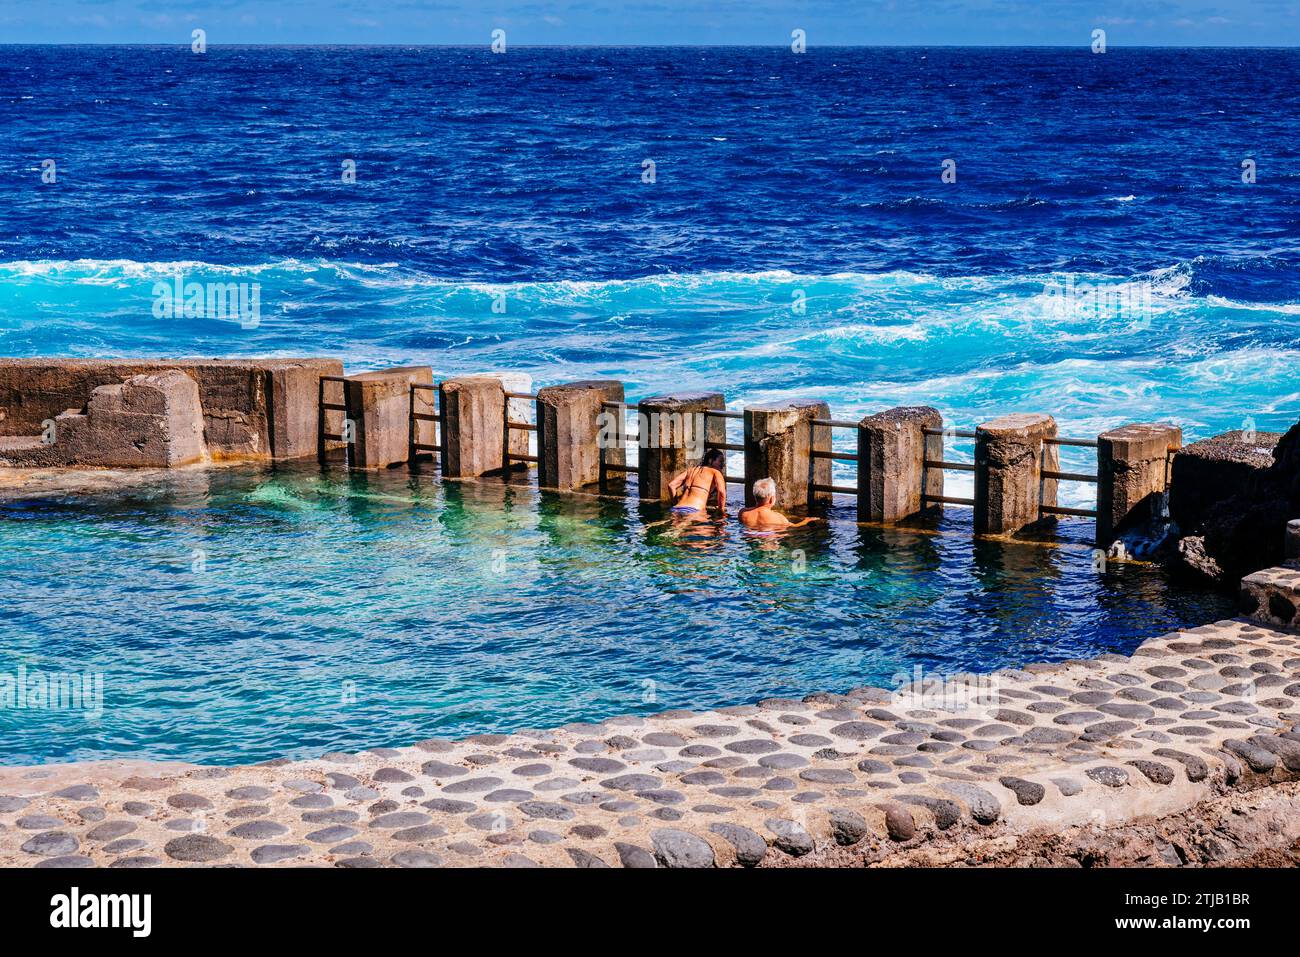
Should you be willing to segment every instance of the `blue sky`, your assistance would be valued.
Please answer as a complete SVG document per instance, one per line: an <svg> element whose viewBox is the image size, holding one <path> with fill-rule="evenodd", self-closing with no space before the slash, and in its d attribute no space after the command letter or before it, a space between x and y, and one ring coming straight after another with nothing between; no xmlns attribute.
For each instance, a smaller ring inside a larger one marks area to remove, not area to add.
<svg viewBox="0 0 1300 957"><path fill-rule="evenodd" d="M503 28L511 44L786 44L793 28L805 29L809 44L1006 44L1087 45L1093 28L1105 28L1109 45L1300 45L1300 0L1137 0L1130 2L1067 0L809 0L788 3L781 0L560 0L551 4L521 0L392 0L388 3L359 0L218 0L194 3L159 0L0 0L0 42L15 43L188 43L192 28L206 29L209 43L488 43L492 29Z"/></svg>

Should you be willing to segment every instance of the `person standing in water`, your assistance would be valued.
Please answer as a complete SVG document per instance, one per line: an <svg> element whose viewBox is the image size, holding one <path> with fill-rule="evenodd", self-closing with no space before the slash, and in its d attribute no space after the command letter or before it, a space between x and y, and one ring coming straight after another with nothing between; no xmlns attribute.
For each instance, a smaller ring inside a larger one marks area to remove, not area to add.
<svg viewBox="0 0 1300 957"><path fill-rule="evenodd" d="M725 456L720 449L709 449L699 464L689 467L670 481L669 488L674 500L672 511L674 516L702 518L706 517L710 502L716 494L717 505L725 520L727 500L725 473Z"/></svg>
<svg viewBox="0 0 1300 957"><path fill-rule="evenodd" d="M751 529L771 530L781 528L796 528L817 520L812 516L793 523L784 515L774 509L777 496L777 487L775 482L770 476L754 481L753 493L756 504L752 507L742 509L739 514L740 520L745 527Z"/></svg>

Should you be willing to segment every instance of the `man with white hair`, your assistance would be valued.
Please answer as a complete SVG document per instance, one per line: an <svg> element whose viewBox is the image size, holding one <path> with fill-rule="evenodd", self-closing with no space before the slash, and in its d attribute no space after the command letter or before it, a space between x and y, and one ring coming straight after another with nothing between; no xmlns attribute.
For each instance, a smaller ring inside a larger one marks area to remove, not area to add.
<svg viewBox="0 0 1300 957"><path fill-rule="evenodd" d="M753 482L753 494L756 504L739 512L739 519L746 528L767 530L779 528L793 528L805 525L816 520L810 516L794 523L784 515L774 509L777 496L777 487L775 481L768 476Z"/></svg>

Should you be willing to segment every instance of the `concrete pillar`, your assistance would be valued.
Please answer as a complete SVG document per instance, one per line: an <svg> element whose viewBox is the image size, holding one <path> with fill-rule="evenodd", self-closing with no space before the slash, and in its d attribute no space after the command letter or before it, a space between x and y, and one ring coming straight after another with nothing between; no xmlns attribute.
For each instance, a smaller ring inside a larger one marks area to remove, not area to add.
<svg viewBox="0 0 1300 957"><path fill-rule="evenodd" d="M503 425L505 410L505 390L500 377L477 375L451 378L442 383L442 426L444 431L445 453L442 464L443 474L452 477L473 477L500 470L503 458Z"/></svg>
<svg viewBox="0 0 1300 957"><path fill-rule="evenodd" d="M624 402L624 388L622 382L615 380L590 380L546 387L537 392L538 458L538 482L541 487L569 490L596 483L600 476L600 442L622 434L617 428L616 411L602 417L602 402ZM606 453L606 462L621 465L625 463L625 451L621 442L609 441Z"/></svg>
<svg viewBox="0 0 1300 957"><path fill-rule="evenodd" d="M1040 519L1040 504L1055 505L1057 501L1057 480L1041 480L1042 469L1059 470L1059 453L1056 444L1045 444L1043 439L1056 437L1057 428L1053 417L1042 414L1010 414L977 427L975 458L975 505L974 525L976 534L1012 535Z"/></svg>
<svg viewBox="0 0 1300 957"><path fill-rule="evenodd" d="M725 442L725 419L705 418L702 413L706 409L725 409L724 395L716 392L694 392L656 396L640 401L638 408L639 453L638 470L639 495L642 499L663 501L671 498L669 483L676 474L702 458L705 441Z"/></svg>
<svg viewBox="0 0 1300 957"><path fill-rule="evenodd" d="M432 369L425 366L386 369L349 376L344 384L346 415L353 424L354 432L350 463L353 468L380 469L407 462L409 453L410 387L412 383L432 384Z"/></svg>
<svg viewBox="0 0 1300 957"><path fill-rule="evenodd" d="M862 419L859 425L858 440L858 517L860 521L891 523L903 520L931 506L922 502L921 495L925 493L938 496L943 494L943 472L938 468L930 472L928 485L924 461L930 459L937 461L943 459L943 436L925 436L924 429L942 429L942 417L938 410L930 407L897 407Z"/></svg>
<svg viewBox="0 0 1300 957"><path fill-rule="evenodd" d="M1108 546L1125 530L1145 523L1159 516L1163 509L1167 488L1168 453L1182 445L1181 430L1176 426L1160 424L1131 424L1103 433L1098 439L1097 544L1103 548Z"/></svg>
<svg viewBox="0 0 1300 957"><path fill-rule="evenodd" d="M271 454L276 459L290 459L317 455L319 447L320 406L320 375L343 376L343 364L340 360L311 359L273 365L267 370L268 382L267 415ZM327 394L327 401L336 401L338 385L334 384ZM330 443L330 447L338 447L338 443Z"/></svg>
<svg viewBox="0 0 1300 957"><path fill-rule="evenodd" d="M831 500L830 492L812 492L811 484L830 485L831 460L811 457L811 450L829 451L831 447L830 427L812 429L810 420L830 417L827 403L814 400L797 400L789 402L754 405L744 409L744 490L746 505L755 505L752 489L754 482L765 477L775 480L778 490L778 504L798 508Z"/></svg>

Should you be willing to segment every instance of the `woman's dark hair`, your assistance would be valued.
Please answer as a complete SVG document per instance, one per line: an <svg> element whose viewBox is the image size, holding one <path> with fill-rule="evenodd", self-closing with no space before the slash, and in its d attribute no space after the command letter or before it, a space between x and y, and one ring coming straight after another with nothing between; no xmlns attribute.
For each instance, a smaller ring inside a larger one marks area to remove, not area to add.
<svg viewBox="0 0 1300 957"><path fill-rule="evenodd" d="M725 454L719 449L714 448L706 451L701 462L702 467L714 468L720 471L725 471L726 461Z"/></svg>

